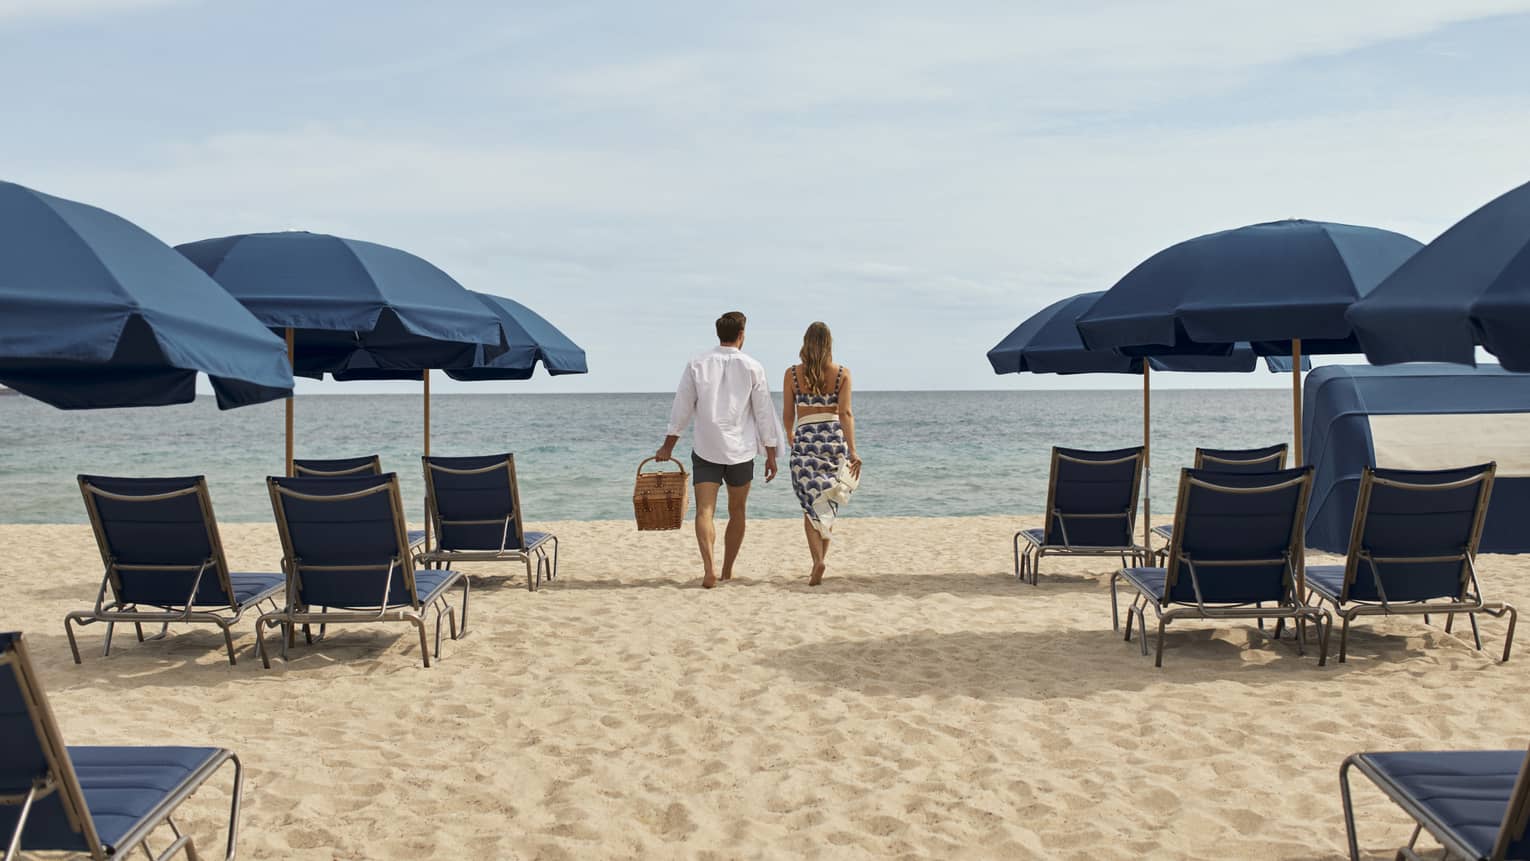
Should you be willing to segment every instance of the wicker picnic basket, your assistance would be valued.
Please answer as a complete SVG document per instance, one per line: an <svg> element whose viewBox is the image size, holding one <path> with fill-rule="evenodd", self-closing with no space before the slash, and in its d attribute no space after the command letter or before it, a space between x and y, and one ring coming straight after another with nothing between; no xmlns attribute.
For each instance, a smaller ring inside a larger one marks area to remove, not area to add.
<svg viewBox="0 0 1530 861"><path fill-rule="evenodd" d="M651 456L640 463L637 472L633 496L634 512L638 531L652 531L675 530L681 528L688 505L689 475L680 461L671 459L680 471L658 471L643 473L643 467L656 459Z"/></svg>

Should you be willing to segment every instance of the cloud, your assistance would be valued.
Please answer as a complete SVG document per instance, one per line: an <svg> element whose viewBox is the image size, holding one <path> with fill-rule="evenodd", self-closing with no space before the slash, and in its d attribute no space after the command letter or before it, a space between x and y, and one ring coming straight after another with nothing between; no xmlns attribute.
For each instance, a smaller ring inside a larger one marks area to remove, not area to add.
<svg viewBox="0 0 1530 861"><path fill-rule="evenodd" d="M0 25L22 21L55 18L77 18L130 12L155 7L182 4L189 0L0 0Z"/></svg>

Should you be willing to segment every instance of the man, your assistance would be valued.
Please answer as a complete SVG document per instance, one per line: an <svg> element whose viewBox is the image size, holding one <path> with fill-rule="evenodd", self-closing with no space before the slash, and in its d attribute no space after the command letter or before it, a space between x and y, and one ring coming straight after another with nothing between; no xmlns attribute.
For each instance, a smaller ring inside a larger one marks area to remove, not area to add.
<svg viewBox="0 0 1530 861"><path fill-rule="evenodd" d="M776 456L780 434L762 364L742 352L746 315L736 311L723 314L715 323L719 346L690 360L681 378L673 405L666 438L655 456L660 460L670 460L679 436L695 418L692 458L696 505L695 530L704 569L703 587L714 588L718 579L714 568L715 510L721 485L728 485L728 516L721 580L729 580L745 534L747 500L757 454L765 453L765 478L768 483L777 473Z"/></svg>

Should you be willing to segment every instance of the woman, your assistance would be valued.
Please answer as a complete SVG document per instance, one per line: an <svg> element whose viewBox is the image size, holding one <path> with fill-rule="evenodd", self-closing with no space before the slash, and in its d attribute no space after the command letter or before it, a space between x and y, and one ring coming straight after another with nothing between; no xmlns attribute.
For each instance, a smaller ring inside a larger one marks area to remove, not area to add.
<svg viewBox="0 0 1530 861"><path fill-rule="evenodd" d="M848 498L849 489L837 480L843 463L858 482L862 462L856 452L853 415L851 409L851 375L847 369L833 362L831 332L825 323L815 322L808 327L799 355L802 362L787 370L783 384L783 420L792 444L789 463L794 490L804 511L804 529L813 563L808 585L820 585L826 568L825 561L840 501Z"/></svg>

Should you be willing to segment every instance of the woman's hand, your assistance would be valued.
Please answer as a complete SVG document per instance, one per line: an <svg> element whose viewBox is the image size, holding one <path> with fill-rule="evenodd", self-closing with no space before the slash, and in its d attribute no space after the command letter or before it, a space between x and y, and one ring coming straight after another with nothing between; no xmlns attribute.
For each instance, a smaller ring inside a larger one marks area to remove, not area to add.
<svg viewBox="0 0 1530 861"><path fill-rule="evenodd" d="M852 474L859 481L861 474L862 461L854 451L848 453L848 460Z"/></svg>

